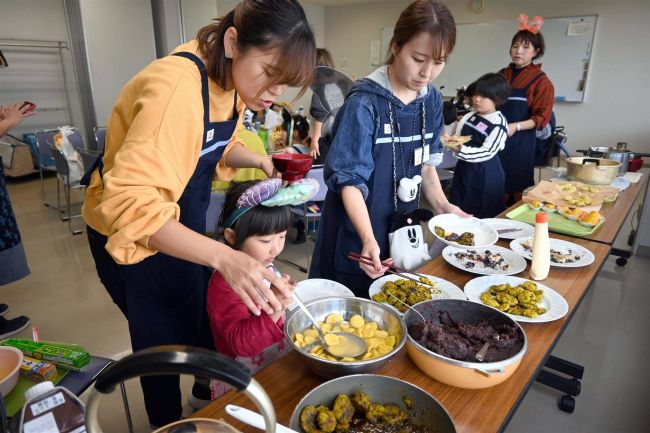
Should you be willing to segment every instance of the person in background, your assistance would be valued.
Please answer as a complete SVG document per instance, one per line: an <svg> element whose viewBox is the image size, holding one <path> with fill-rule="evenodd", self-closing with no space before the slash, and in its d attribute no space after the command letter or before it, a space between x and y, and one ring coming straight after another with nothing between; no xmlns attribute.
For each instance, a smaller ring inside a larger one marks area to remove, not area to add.
<svg viewBox="0 0 650 433"><path fill-rule="evenodd" d="M534 185L534 165L536 141L535 130L543 130L550 120L554 102L554 86L542 70L542 64L533 62L542 57L545 51L544 39L540 31L543 21L542 17L535 17L530 23L527 16L522 14L519 18L520 22L519 29L512 39L510 48L511 64L499 72L506 78L511 88L511 95L500 110L508 121L508 138L505 148L499 155L505 174L505 192L504 199L505 205L509 206L521 200L525 188Z"/></svg>
<svg viewBox="0 0 650 433"><path fill-rule="evenodd" d="M207 310L215 346L218 351L241 362L254 373L277 359L288 351L289 347L285 345L283 328L285 315L283 311L277 311L270 314L263 313L259 316L253 315L240 298L236 296L219 272L215 270L210 281L207 298ZM243 195L250 197L273 197L272 193L273 189L267 186L276 180L269 181L251 181L233 184L226 194L226 200L220 225L224 227L223 238L230 247L247 254L267 268L272 266L275 259L284 248L287 231L291 224L291 213L287 205L266 207L261 199L254 203L249 203L244 213L237 205ZM220 382L215 381L211 383L212 397L217 398L230 388ZM292 301L291 297L283 297L281 293L275 293L285 309Z"/></svg>
<svg viewBox="0 0 650 433"><path fill-rule="evenodd" d="M442 2L435 0L416 0L402 12L395 26L386 64L355 84L337 115L333 127L333 141L325 164L324 175L328 190L323 208L309 277L335 280L350 288L358 297L368 297L368 285L386 271L385 260L389 258L389 231L394 218L415 212L423 195L437 213L454 213L461 216L469 216L445 198L435 167L442 159L442 147L439 140L443 129L442 96L430 83L440 74L455 44L456 28L453 16ZM372 258L373 265L360 264L347 258L349 252L357 252ZM404 178L417 187L405 189L400 184Z"/></svg>
<svg viewBox="0 0 650 433"><path fill-rule="evenodd" d="M236 168L262 168L269 177L273 172L272 159L247 150L238 138L245 106L255 111L267 108L290 86L299 87L304 92L313 76L316 54L315 39L302 7L297 0L244 0L216 22L200 29L196 39L177 47L172 55L153 61L126 84L118 97L108 123L105 151L100 166L92 171L83 209L90 247L100 279L128 321L133 351L161 345L178 344L213 348L205 305L208 282L213 270L218 270L231 289L255 315L283 310L282 303L263 281L270 281L284 297L291 297L290 285L251 257L204 235L211 184L216 168L222 181L232 178ZM146 410L152 426L162 426L180 419L182 412L179 376L141 377ZM210 391L207 384L193 387L190 403L195 407L209 401Z"/></svg>
<svg viewBox="0 0 650 433"><path fill-rule="evenodd" d="M320 143L322 127L324 121L328 113L323 107L318 96L313 93L310 106L310 114L312 118L310 149L311 156L315 158L317 163L321 164L324 162L327 151L329 147L329 143L324 143L323 150L323 156L321 156L321 147ZM326 48L317 48L317 66L335 67L331 53Z"/></svg>
<svg viewBox="0 0 650 433"><path fill-rule="evenodd" d="M504 185L504 174L498 154L504 148L508 133L506 118L496 109L505 102L510 94L509 84L501 74L489 73L482 76L468 87L468 91L473 109L458 122L455 135L472 136L470 141L454 149L458 161L454 169L450 202L479 218L489 218L494 217L506 208L503 203Z"/></svg>
<svg viewBox="0 0 650 433"><path fill-rule="evenodd" d="M0 287L26 277L30 273L21 238L5 182L3 161L0 155ZM28 103L15 103L6 107L0 106L0 139L27 118L35 114L32 105ZM0 340L15 334L26 328L30 323L30 319L23 315L8 320L4 317L10 308L7 304L0 303Z"/></svg>

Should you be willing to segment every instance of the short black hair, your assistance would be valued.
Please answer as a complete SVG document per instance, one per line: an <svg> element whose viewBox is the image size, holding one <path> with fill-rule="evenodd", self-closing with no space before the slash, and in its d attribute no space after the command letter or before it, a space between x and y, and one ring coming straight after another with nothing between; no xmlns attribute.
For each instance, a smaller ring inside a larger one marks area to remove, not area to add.
<svg viewBox="0 0 650 433"><path fill-rule="evenodd" d="M289 229L291 225L292 219L289 206L282 206L268 207L260 205L253 208L239 217L231 227L235 231L236 244L231 246L236 249L239 249L244 241L251 236L263 236L280 233ZM224 206L220 221L220 225L225 231L225 223L235 210L239 198L247 189L261 181L246 181L233 183L226 193Z"/></svg>
<svg viewBox="0 0 650 433"><path fill-rule="evenodd" d="M501 74L495 73L486 73L474 82L469 85L467 89L466 94L471 97L477 95L482 97L491 99L495 104L496 107L498 107L506 102L511 93L511 89L506 79Z"/></svg>
<svg viewBox="0 0 650 433"><path fill-rule="evenodd" d="M297 131L300 140L305 140L309 136L309 132L310 128L307 120L304 116L298 115L294 115L293 118L294 126L294 130Z"/></svg>
<svg viewBox="0 0 650 433"><path fill-rule="evenodd" d="M533 60L537 60L543 56L545 52L545 44L544 39L541 32L533 33L528 30L519 30L513 37L511 43L511 47L517 42L521 43L526 42L530 43L535 49L539 50L537 54L533 58Z"/></svg>

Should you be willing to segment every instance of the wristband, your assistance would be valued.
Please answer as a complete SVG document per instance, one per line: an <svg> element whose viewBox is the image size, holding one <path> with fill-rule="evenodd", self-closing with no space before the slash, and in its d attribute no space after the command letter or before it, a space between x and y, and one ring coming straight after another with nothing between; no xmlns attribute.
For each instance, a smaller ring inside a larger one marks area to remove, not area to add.
<svg viewBox="0 0 650 433"><path fill-rule="evenodd" d="M516 131L520 131L521 129L521 125L520 123L516 123Z"/></svg>

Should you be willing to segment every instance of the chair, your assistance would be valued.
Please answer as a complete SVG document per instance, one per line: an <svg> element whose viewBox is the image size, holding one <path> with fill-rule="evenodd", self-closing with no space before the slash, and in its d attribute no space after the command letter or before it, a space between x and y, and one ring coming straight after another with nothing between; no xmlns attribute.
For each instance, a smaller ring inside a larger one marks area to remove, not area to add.
<svg viewBox="0 0 650 433"><path fill-rule="evenodd" d="M52 129L50 130L40 130L35 133L38 149L38 165L41 185L43 204L47 207L54 207L49 203L47 201L45 195L45 189L43 177L43 172L46 171L57 173L56 166L50 151L50 146L54 144L53 137L59 131L56 129ZM56 208L61 212L60 199L60 191L59 180L57 176L57 204Z"/></svg>
<svg viewBox="0 0 650 433"><path fill-rule="evenodd" d="M316 223L321 215L321 211L313 211L309 209L309 203L319 202L324 202L327 192L327 187L324 180L323 165L315 166L306 174L306 178L314 179L318 182L320 187L318 193L312 198L310 202L305 203L301 206L295 206L289 207L292 213L302 218L305 228L305 234L307 240L315 241L317 236ZM305 242L307 262L307 269L286 259L278 258L283 262L298 269L303 272L307 273L311 262L312 250L311 252L309 242ZM313 225L310 230L310 223Z"/></svg>
<svg viewBox="0 0 650 433"><path fill-rule="evenodd" d="M76 128L74 128L74 133L67 136L67 138L70 143L77 152L86 149L82 136Z"/></svg>
<svg viewBox="0 0 650 433"><path fill-rule="evenodd" d="M96 147L97 151L102 152L104 148L106 132L106 127L94 127L94 133L96 141Z"/></svg>
<svg viewBox="0 0 650 433"><path fill-rule="evenodd" d="M62 221L67 221L69 228L73 235L81 234L84 230L73 230L71 221L73 217L81 217L81 214L71 215L71 194L73 190L82 190L86 187L80 184L79 180L72 182L70 180L70 169L69 164L63 153L53 145L50 145L49 149L54 158L57 172L57 177L63 185L66 198L66 211L61 218Z"/></svg>
<svg viewBox="0 0 650 433"><path fill-rule="evenodd" d="M86 149L81 149L77 151L81 157L83 168L84 173L88 171L93 165L98 158L101 157L101 153L97 151Z"/></svg>

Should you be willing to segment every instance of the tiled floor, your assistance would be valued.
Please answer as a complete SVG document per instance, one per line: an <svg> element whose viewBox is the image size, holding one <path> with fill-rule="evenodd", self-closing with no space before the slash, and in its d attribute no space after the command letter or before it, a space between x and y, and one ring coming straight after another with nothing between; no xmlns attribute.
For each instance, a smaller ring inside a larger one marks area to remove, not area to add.
<svg viewBox="0 0 650 433"><path fill-rule="evenodd" d="M508 433L542 432L603 433L647 431L650 394L650 371L647 366L650 354L650 297L646 292L650 266L650 259L633 257L625 268L616 267L613 259L609 259L556 347L553 353L584 365L586 369L581 395L577 399L576 411L571 415L559 411L556 406L559 393L538 384L533 385L507 428ZM42 339L79 343L95 354L115 358L123 356L130 348L126 322L99 283L84 235L73 236L59 219L55 211L42 206L39 180L9 181L8 186L22 235L32 274L25 279L0 288L0 302L9 303L11 310L6 317L26 313L39 328ZM102 403L101 422L106 432L125 432L126 426L119 395L113 395ZM137 381L130 381L127 386L136 429L140 432L148 431ZM287 243L285 257L306 265L305 246ZM299 272L280 263L280 267L299 279L306 277ZM47 187L53 192L54 178L47 179ZM188 391L191 379L183 380L183 388ZM20 336L29 338L31 333L25 330Z"/></svg>

